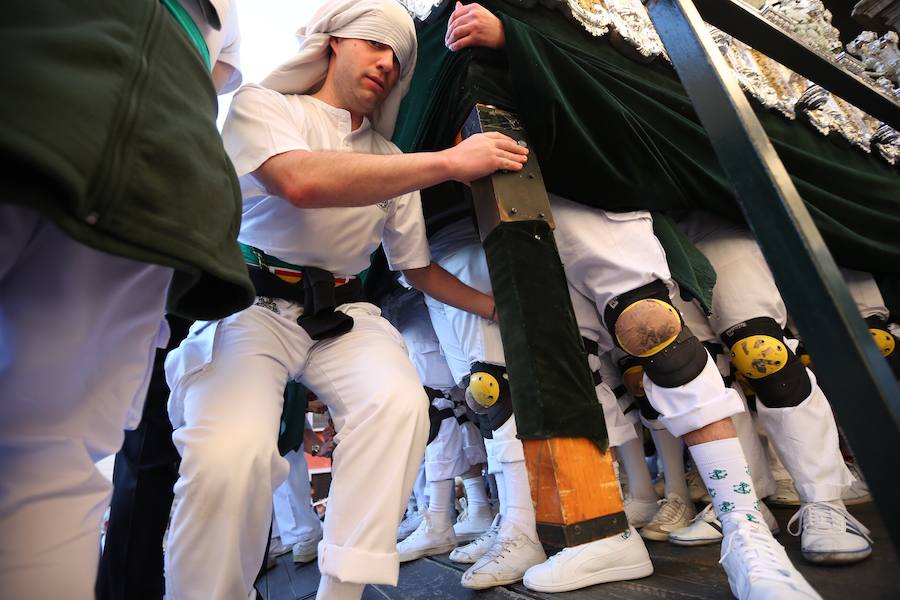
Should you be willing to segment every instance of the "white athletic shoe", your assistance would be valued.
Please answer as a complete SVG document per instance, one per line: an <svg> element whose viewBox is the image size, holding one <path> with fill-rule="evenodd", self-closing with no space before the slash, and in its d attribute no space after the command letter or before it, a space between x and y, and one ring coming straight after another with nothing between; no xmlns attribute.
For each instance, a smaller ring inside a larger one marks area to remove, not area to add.
<svg viewBox="0 0 900 600"><path fill-rule="evenodd" d="M489 505L485 504L480 504L473 507L468 506L467 498L460 498L461 511L453 528L455 532L457 541L460 543L472 541L487 531L490 527L494 518Z"/></svg>
<svg viewBox="0 0 900 600"><path fill-rule="evenodd" d="M414 510L416 511L409 512L401 522L398 528L397 537L398 542L403 540L419 527L422 521L424 511Z"/></svg>
<svg viewBox="0 0 900 600"><path fill-rule="evenodd" d="M639 529L647 525L654 517L659 509L659 500L654 500L648 501L638 500L630 496L624 498L623 504L625 513L629 524L635 528Z"/></svg>
<svg viewBox="0 0 900 600"><path fill-rule="evenodd" d="M292 550L293 562L296 563L302 564L309 563L317 558L318 545L322 538L319 539L303 540L293 545Z"/></svg>
<svg viewBox="0 0 900 600"><path fill-rule="evenodd" d="M440 530L436 527L432 513L426 510L423 519L418 528L405 539L397 544L397 548L400 562L406 562L423 557L446 553L454 549L456 545L456 540L453 528L450 524Z"/></svg>
<svg viewBox="0 0 900 600"><path fill-rule="evenodd" d="M689 525L691 521L696 515L696 511L692 503L685 500L676 493L671 493L665 498L659 501L659 509L649 524L642 528L640 532L643 538L655 541L666 541L671 532Z"/></svg>
<svg viewBox="0 0 900 600"><path fill-rule="evenodd" d="M847 488L843 491L842 498L845 506L857 505L867 503L872 501L868 486L863 477L854 463L845 463L856 480Z"/></svg>
<svg viewBox="0 0 900 600"><path fill-rule="evenodd" d="M864 526L844 508L823 502L804 503L800 509L789 521L788 530L791 534L801 536L801 551L805 559L814 563L844 564L858 562L868 557L872 551L872 541L869 530ZM792 527L799 522L796 532Z"/></svg>
<svg viewBox="0 0 900 600"><path fill-rule="evenodd" d="M493 544L497 537L500 527L501 515L497 514L488 530L469 544L457 548L450 553L449 557L451 561L464 564L475 564Z"/></svg>
<svg viewBox="0 0 900 600"><path fill-rule="evenodd" d="M540 543L531 539L511 523L507 525L510 531L499 533L494 543L481 558L462 575L461 584L468 589L484 589L492 587L511 584L521 580L528 569L547 560L546 556Z"/></svg>
<svg viewBox="0 0 900 600"><path fill-rule="evenodd" d="M783 547L775 541L766 527L762 524L746 520L736 515L725 522L725 532L720 561L726 573L732 593L739 600L821 600L821 596L811 587L791 563Z"/></svg>
<svg viewBox="0 0 900 600"><path fill-rule="evenodd" d="M770 505L785 507L799 506L801 503L798 493L791 479L778 479L776 482L776 492L765 499Z"/></svg>
<svg viewBox="0 0 900 600"><path fill-rule="evenodd" d="M695 467L686 473L686 481L688 488L691 501L695 503L711 503L712 500L704 483L701 476Z"/></svg>
<svg viewBox="0 0 900 600"><path fill-rule="evenodd" d="M719 543L723 537L721 522L717 518L712 504L709 504L694 518L689 526L671 532L668 538L669 542L681 546L698 546ZM780 533L780 528L774 516L764 503L760 503L760 511L773 536Z"/></svg>
<svg viewBox="0 0 900 600"><path fill-rule="evenodd" d="M644 542L632 526L624 533L592 542L564 549L544 562L527 569L523 579L524 586L535 591L552 593L576 590L596 584L642 578L653 574L653 567Z"/></svg>

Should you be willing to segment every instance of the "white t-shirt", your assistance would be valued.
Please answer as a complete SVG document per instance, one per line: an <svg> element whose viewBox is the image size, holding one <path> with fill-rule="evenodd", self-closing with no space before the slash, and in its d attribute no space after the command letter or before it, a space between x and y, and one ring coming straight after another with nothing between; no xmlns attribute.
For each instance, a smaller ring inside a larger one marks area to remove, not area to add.
<svg viewBox="0 0 900 600"><path fill-rule="evenodd" d="M243 201L243 213L239 240L280 259L297 265L318 267L339 275L354 275L368 267L370 254L383 242L389 265L393 271L426 267L431 262L419 193L413 192L372 206L304 209L294 206L282 198L270 194L251 173L270 157L292 150L350 152L382 155L400 153L398 148L373 130L366 118L356 131L351 131L350 113L306 95L286 95L255 85L246 85L235 94L223 131L224 144L240 179Z"/></svg>
<svg viewBox="0 0 900 600"><path fill-rule="evenodd" d="M240 86L242 79L240 60L240 39L237 8L236 3L231 0L210 0L217 12L221 23L221 29L216 30L206 21L195 2L181 0L180 3L193 19L205 41L210 55L210 61L213 66L218 62L226 63L234 68L233 73L222 89L217 93L224 94L235 90Z"/></svg>

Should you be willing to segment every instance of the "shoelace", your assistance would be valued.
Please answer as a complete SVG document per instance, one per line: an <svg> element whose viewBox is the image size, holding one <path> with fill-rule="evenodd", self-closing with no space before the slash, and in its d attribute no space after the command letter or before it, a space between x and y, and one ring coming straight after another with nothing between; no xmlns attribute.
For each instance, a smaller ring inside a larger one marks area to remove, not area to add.
<svg viewBox="0 0 900 600"><path fill-rule="evenodd" d="M742 559L741 563L745 569L749 579L767 579L785 582L793 582L792 574L782 563L781 554L776 547L777 543L772 537L764 532L758 524L740 522L732 527L736 528L726 536L726 546L719 561L721 565L732 552L739 552Z"/></svg>
<svg viewBox="0 0 900 600"><path fill-rule="evenodd" d="M475 546L486 541L486 539L492 536L495 532L499 530L499 526L492 526L486 531L481 535L471 542L462 548L466 548L470 546Z"/></svg>
<svg viewBox="0 0 900 600"><path fill-rule="evenodd" d="M514 538L498 538L483 556L483 557L491 560L495 560L503 557L510 551L510 547L514 545L517 540Z"/></svg>
<svg viewBox="0 0 900 600"><path fill-rule="evenodd" d="M652 522L669 522L677 520L680 517L678 513L683 511L684 506L680 499L678 499L676 495L671 498L665 498L658 501L660 508L654 517Z"/></svg>
<svg viewBox="0 0 900 600"><path fill-rule="evenodd" d="M713 512L714 509L712 504L707 504L705 508L698 513L691 521L693 523L700 521L706 521L706 517L709 513Z"/></svg>
<svg viewBox="0 0 900 600"><path fill-rule="evenodd" d="M788 531L794 536L800 536L806 524L813 529L821 531L832 531L840 529L840 524L835 518L835 514L842 516L851 527L865 538L869 543L873 542L870 534L870 530L849 513L845 508L839 508L823 502L805 503L800 509L790 520L788 524ZM795 532L794 528L795 522L797 525Z"/></svg>

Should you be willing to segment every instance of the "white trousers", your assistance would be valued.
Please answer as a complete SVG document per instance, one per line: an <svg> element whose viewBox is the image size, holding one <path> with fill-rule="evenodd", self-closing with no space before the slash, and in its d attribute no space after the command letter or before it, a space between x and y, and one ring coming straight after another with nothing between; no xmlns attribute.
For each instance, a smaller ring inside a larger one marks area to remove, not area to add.
<svg viewBox="0 0 900 600"><path fill-rule="evenodd" d="M99 550L99 527L110 497L111 483L93 466L97 460L120 450L125 425L139 420L156 348L167 343L168 330L163 317L165 298L173 270L102 253L74 241L34 210L0 204L0 444L0 594L5 598L67 598L85 600L93 598Z"/></svg>
<svg viewBox="0 0 900 600"><path fill-rule="evenodd" d="M322 524L311 504L311 490L307 463L303 451L290 451L284 457L289 465L289 473L287 478L275 491L273 495L274 516L282 544L291 546L301 541L322 540Z"/></svg>
<svg viewBox="0 0 900 600"><path fill-rule="evenodd" d="M687 221L680 223L685 232L710 261L717 272L710 325L719 336L732 325L757 317L770 317L783 328L787 321L787 312L770 270L754 237L746 228L702 211L693 211ZM783 459L802 500L806 502L836 500L853 479L843 460L839 447L837 429L832 411L812 372L807 369L812 389L809 397L796 407L771 409L757 401L757 407L760 423ZM861 302L865 292L859 292L857 302Z"/></svg>
<svg viewBox="0 0 900 600"><path fill-rule="evenodd" d="M264 552L274 489L287 478L287 465L276 449L285 383L297 378L327 405L337 431L327 516L319 549L319 571L344 582L396 584L399 567L395 535L424 451L428 428L427 399L398 332L367 302L338 307L356 320L350 333L314 343L295 321L301 310L295 303L275 301L279 314L257 305L221 321L195 324L185 342L166 359L167 379L172 390L169 410L175 431L173 439L182 457L180 478L174 489L179 503L174 515L166 564L167 595L171 600L248 598Z"/></svg>
<svg viewBox="0 0 900 600"><path fill-rule="evenodd" d="M573 305L582 330L591 322L597 323L595 334L586 336L598 341L601 353L611 350L614 344L600 317L610 301L617 296L658 279L668 284L670 291L675 287L671 279L663 248L653 233L651 215L646 211L615 213L589 208L552 195L551 204L557 227L555 236L569 285L579 294L593 303L594 312L580 309L584 304L573 295ZM743 411L743 404L734 390L725 387L714 363L710 357L704 370L693 380L682 386L668 389L657 385L644 375L644 388L651 404L661 415L660 420L673 435L679 436Z"/></svg>
<svg viewBox="0 0 900 600"><path fill-rule="evenodd" d="M440 424L437 437L426 446L425 457L425 469L427 482L439 481L453 479L457 476L462 475L470 466L463 451L463 433L455 417L455 416L442 420ZM439 410L453 408L454 404L452 400L437 397L432 403L435 408Z"/></svg>

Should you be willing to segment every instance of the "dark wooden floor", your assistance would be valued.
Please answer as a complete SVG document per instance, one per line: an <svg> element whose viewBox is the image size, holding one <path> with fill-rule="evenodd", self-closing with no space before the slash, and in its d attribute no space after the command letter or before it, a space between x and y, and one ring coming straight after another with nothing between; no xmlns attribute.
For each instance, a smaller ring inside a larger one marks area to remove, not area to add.
<svg viewBox="0 0 900 600"><path fill-rule="evenodd" d="M694 548L680 548L664 542L647 542L654 564L655 574L642 580L606 584L574 592L555 594L532 593L520 584L478 592L465 589L459 583L463 565L457 565L449 561L445 555L415 561L401 565L399 586L367 586L363 600L420 600L446 598L462 600L476 599L481 600L538 599L579 600L602 597L612 600L635 600L647 598L721 600L732 598L724 573L717 563L719 556L719 545ZM790 509L773 509L783 530L778 539L786 548L794 563L825 600L900 600L900 561L872 504L852 507L851 512L872 529L876 548L869 559L856 565L843 567L819 567L808 564L800 557L799 539L786 533L786 525L794 511ZM277 565L258 581L257 587L265 600L293 600L314 598L319 576L316 563L296 567L288 554L281 557Z"/></svg>

